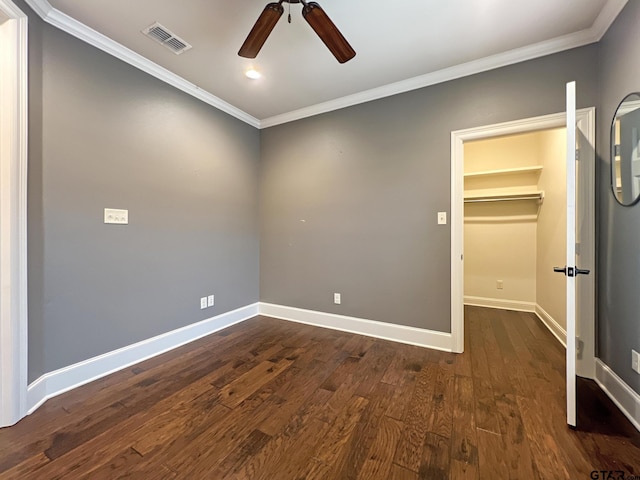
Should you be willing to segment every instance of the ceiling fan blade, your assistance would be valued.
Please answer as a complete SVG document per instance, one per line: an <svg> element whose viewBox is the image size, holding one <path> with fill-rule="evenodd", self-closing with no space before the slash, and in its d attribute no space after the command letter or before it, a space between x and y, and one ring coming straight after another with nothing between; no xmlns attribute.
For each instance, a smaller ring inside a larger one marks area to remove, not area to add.
<svg viewBox="0 0 640 480"><path fill-rule="evenodd" d="M285 10L280 3L269 3L266 6L239 50L238 55L247 58L255 58L264 44L274 27Z"/></svg>
<svg viewBox="0 0 640 480"><path fill-rule="evenodd" d="M353 58L357 54L319 4L315 2L309 2L304 4L302 14L305 19L340 63L344 63Z"/></svg>

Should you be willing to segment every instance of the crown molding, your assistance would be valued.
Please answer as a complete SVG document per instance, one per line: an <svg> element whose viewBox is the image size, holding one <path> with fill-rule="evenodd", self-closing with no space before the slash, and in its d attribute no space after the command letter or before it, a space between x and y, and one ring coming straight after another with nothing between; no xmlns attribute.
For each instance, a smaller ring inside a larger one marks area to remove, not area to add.
<svg viewBox="0 0 640 480"><path fill-rule="evenodd" d="M25 0L28 5L46 22L111 55L208 104L254 127L260 128L260 121L254 117L197 86L178 75L153 62L148 59L54 8L45 0Z"/></svg>
<svg viewBox="0 0 640 480"><path fill-rule="evenodd" d="M172 72L162 67L67 15L52 7L47 0L25 0L28 5L46 22L104 51L210 105L223 111L257 128L266 128L356 105L499 68L597 42L601 39L629 0L609 0L591 27L578 32L451 67L325 102L259 120Z"/></svg>
<svg viewBox="0 0 640 480"><path fill-rule="evenodd" d="M628 0L609 0L605 5L597 18L591 28L595 41L600 41L628 2Z"/></svg>

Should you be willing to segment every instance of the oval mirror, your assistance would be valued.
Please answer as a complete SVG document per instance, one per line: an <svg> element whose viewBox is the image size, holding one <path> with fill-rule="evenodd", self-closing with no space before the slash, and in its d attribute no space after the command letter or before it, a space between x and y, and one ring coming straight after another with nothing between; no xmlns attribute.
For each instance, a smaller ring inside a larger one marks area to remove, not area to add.
<svg viewBox="0 0 640 480"><path fill-rule="evenodd" d="M640 93L633 93L626 96L618 107L614 116L611 129L611 148L612 190L615 197L620 204L627 206L635 204L640 197Z"/></svg>

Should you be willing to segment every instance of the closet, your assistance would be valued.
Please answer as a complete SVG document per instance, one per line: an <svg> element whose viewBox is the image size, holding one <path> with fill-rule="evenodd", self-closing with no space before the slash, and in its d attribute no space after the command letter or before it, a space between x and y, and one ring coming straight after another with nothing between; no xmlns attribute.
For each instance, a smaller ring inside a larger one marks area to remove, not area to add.
<svg viewBox="0 0 640 480"><path fill-rule="evenodd" d="M566 133L565 128L559 128L468 142L464 143L464 240L465 278L464 284L465 304L535 312L545 321L555 322L564 329L566 325L565 314L566 297L564 276L553 273L553 267L565 264L566 234L566 169L565 165Z"/></svg>

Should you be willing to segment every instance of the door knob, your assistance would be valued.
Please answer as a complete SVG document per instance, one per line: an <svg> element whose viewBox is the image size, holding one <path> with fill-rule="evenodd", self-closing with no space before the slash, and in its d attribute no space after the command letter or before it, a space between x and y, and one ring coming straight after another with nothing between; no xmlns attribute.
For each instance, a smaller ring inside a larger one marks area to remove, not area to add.
<svg viewBox="0 0 640 480"><path fill-rule="evenodd" d="M567 276L570 277L574 277L581 274L586 275L590 274L590 270L586 269L581 269L577 267L554 267L553 270L558 273L564 273L566 277Z"/></svg>

